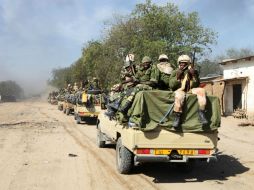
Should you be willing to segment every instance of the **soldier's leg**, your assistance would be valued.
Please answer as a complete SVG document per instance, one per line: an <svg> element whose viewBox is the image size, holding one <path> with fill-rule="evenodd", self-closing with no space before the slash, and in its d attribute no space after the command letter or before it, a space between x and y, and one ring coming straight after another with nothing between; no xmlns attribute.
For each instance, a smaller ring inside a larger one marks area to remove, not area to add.
<svg viewBox="0 0 254 190"><path fill-rule="evenodd" d="M119 108L122 98L121 93L116 93L111 97L109 99L110 102L106 105L107 108L107 112L105 112L105 116L106 115L110 117L116 116L115 115L115 114Z"/></svg>
<svg viewBox="0 0 254 190"><path fill-rule="evenodd" d="M136 94L138 91L138 89L137 88L133 88L130 92L131 93L127 93L126 97L127 95L126 102L120 107L119 111L125 114L127 114L127 113L133 102Z"/></svg>
<svg viewBox="0 0 254 190"><path fill-rule="evenodd" d="M185 96L185 92L181 90L178 90L176 91L175 92L174 110L174 116L175 114L174 120L172 125L174 128L178 128L180 126L180 122L182 111L182 109L184 101Z"/></svg>
<svg viewBox="0 0 254 190"><path fill-rule="evenodd" d="M181 90L178 90L174 92L175 94L174 108L174 112L182 113L182 109L184 101L185 96L185 92Z"/></svg>
<svg viewBox="0 0 254 190"><path fill-rule="evenodd" d="M197 95L198 102L199 106L198 115L199 113L199 118L200 122L204 125L209 123L208 122L205 116L206 99L206 94L205 89L201 88L193 88L192 91L193 94Z"/></svg>

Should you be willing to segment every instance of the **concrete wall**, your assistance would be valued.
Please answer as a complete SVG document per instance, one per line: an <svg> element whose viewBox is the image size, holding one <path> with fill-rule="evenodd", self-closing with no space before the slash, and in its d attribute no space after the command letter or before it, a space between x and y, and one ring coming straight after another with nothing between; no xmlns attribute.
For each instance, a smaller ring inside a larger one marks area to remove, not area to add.
<svg viewBox="0 0 254 190"><path fill-rule="evenodd" d="M226 80L225 94L224 98L225 102L225 111L228 112L232 112L233 106L233 94L233 89L232 85L235 84L242 84L242 101L243 109L246 109L249 117L254 117L254 58L250 59L252 60L239 60L235 62L229 63L224 64L226 65L222 65L224 71L223 72L224 79ZM242 77L247 77L247 79L243 79L239 80L233 78L240 78ZM227 80L229 79L234 79L232 80Z"/></svg>
<svg viewBox="0 0 254 190"><path fill-rule="evenodd" d="M235 79L237 80L226 81L225 85L224 100L224 110L226 114L230 114L234 111L233 108L233 85L238 84L240 84L242 87L242 92L241 96L242 98L242 102L241 100L242 105L241 109L243 109L247 110L247 88L246 81L245 79L239 80Z"/></svg>

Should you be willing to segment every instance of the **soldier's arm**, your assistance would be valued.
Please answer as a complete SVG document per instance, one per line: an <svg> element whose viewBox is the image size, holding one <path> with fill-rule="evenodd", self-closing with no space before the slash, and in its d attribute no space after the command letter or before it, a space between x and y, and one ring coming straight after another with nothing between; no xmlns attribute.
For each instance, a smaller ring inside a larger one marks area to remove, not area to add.
<svg viewBox="0 0 254 190"><path fill-rule="evenodd" d="M197 70L194 70L194 72L192 76L192 80L193 82L191 88L199 87L200 83L200 81L199 74Z"/></svg>
<svg viewBox="0 0 254 190"><path fill-rule="evenodd" d="M169 85L170 89L174 90L174 91L181 87L181 83L178 79L177 81L177 70L174 70L170 76L169 81Z"/></svg>
<svg viewBox="0 0 254 190"><path fill-rule="evenodd" d="M151 71L150 79L151 83L155 85L158 84L159 78L160 75L159 70L156 65L153 65Z"/></svg>

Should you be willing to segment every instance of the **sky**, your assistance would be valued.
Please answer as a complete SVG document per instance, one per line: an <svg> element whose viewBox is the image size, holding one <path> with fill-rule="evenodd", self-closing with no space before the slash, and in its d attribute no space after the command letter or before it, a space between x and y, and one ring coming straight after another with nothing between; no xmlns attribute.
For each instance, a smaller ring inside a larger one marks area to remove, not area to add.
<svg viewBox="0 0 254 190"><path fill-rule="evenodd" d="M81 50L85 43L91 40L101 39L104 31L104 22L110 20L114 14L120 14L125 15L130 13L134 8L136 4L145 2L145 0L86 0L0 0L0 81L7 80L14 80L26 90L36 93L43 89L46 85L46 81L50 78L52 69L62 67L67 67L77 60L81 55ZM254 27L252 26L254 22L254 0L153 0L152 2L160 5L164 5L168 2L175 3L181 11L188 12L198 12L202 25L210 28L218 33L217 44L212 47L213 51L210 56L214 56L222 53L229 48L249 48L254 49Z"/></svg>

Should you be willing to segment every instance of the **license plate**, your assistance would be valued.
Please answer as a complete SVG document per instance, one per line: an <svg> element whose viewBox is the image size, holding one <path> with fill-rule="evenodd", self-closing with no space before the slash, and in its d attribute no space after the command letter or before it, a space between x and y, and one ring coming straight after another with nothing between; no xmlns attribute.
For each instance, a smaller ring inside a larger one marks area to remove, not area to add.
<svg viewBox="0 0 254 190"><path fill-rule="evenodd" d="M196 155L196 153L197 155L196 150L195 150L181 149L176 151L181 155Z"/></svg>
<svg viewBox="0 0 254 190"><path fill-rule="evenodd" d="M168 149L158 149L156 150L155 151L155 155L169 155L170 154L172 150Z"/></svg>

